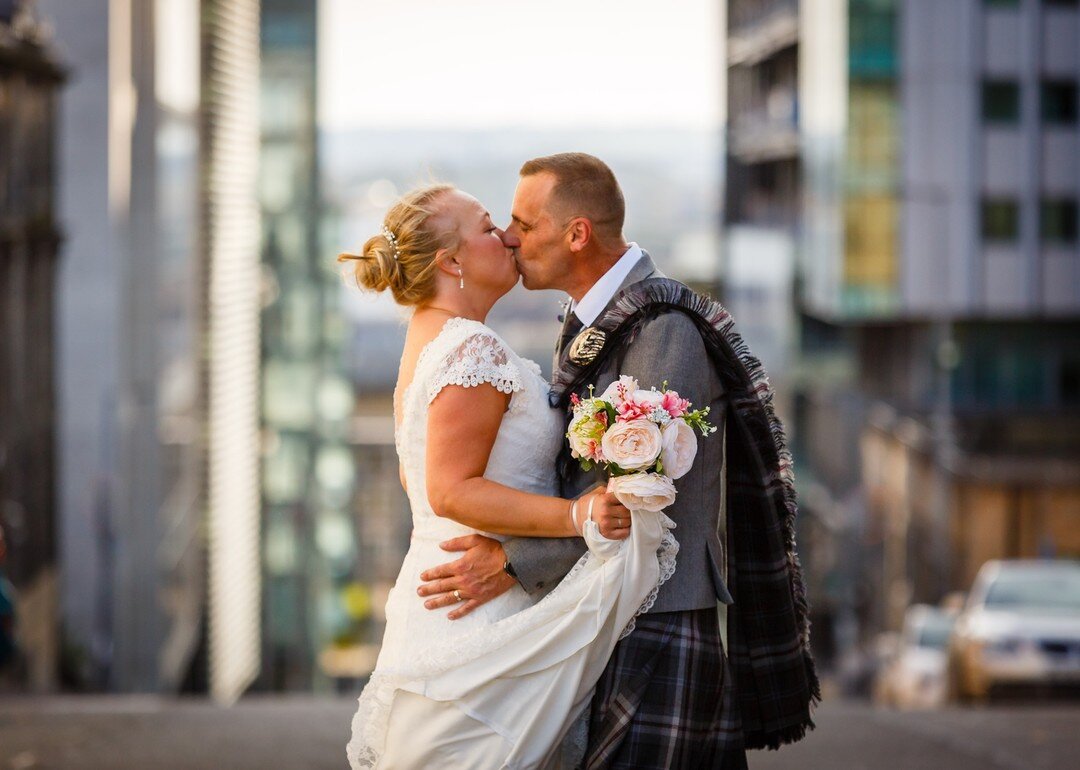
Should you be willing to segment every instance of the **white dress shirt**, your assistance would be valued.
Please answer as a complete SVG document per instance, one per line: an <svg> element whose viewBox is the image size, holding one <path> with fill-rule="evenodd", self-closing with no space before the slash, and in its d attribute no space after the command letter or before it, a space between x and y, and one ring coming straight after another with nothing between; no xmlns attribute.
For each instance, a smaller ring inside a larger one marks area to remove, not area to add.
<svg viewBox="0 0 1080 770"><path fill-rule="evenodd" d="M580 320L584 327L590 326L596 319L616 294L624 280L644 254L638 244L631 242L627 251L588 291L578 303L571 300L570 310Z"/></svg>

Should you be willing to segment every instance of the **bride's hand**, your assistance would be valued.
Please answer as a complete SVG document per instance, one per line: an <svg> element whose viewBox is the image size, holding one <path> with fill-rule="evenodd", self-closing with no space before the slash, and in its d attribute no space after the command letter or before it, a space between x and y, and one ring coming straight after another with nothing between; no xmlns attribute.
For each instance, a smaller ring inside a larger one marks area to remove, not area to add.
<svg viewBox="0 0 1080 770"><path fill-rule="evenodd" d="M589 516L589 506L592 505L592 520L597 524L601 535L610 540L621 540L629 537L631 525L631 513L616 497L613 493L601 491L594 495L583 496L578 502L576 512L579 531Z"/></svg>

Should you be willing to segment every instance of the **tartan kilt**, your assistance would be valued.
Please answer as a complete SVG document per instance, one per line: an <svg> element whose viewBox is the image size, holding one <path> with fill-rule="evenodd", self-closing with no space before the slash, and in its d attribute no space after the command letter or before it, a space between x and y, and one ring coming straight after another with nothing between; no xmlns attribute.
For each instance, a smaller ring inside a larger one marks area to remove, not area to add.
<svg viewBox="0 0 1080 770"><path fill-rule="evenodd" d="M591 708L588 745L584 767L588 770L670 768L744 770L747 766L733 683L722 647L716 608L639 615L633 632L619 642L597 685Z"/></svg>

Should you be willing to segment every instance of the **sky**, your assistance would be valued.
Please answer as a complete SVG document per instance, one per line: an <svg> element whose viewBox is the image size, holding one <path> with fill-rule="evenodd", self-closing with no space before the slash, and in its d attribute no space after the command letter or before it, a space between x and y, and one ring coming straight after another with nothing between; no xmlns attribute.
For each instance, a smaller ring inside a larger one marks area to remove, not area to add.
<svg viewBox="0 0 1080 770"><path fill-rule="evenodd" d="M332 0L320 0L320 123L328 130L381 127L534 128L581 126L610 128L625 125L708 129L718 125L724 100L721 92L722 2L715 0Z"/></svg>

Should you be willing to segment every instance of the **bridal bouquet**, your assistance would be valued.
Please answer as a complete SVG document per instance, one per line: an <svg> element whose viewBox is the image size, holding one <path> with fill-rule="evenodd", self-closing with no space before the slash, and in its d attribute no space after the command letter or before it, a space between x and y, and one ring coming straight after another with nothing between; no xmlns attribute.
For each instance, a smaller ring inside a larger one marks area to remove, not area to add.
<svg viewBox="0 0 1080 770"><path fill-rule="evenodd" d="M598 396L590 385L588 397L571 396L573 415L567 432L571 453L586 471L601 466L609 475L608 487L628 509L658 512L675 502L676 490L673 481L685 475L693 464L698 449L695 428L705 437L717 429L706 420L710 408L693 410L690 402L665 386L644 390L633 377L623 375Z"/></svg>

